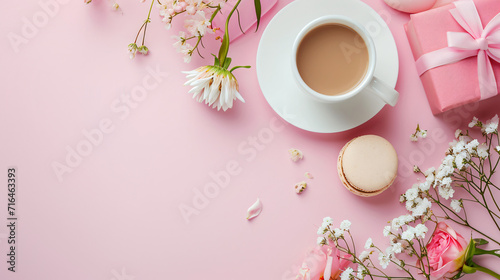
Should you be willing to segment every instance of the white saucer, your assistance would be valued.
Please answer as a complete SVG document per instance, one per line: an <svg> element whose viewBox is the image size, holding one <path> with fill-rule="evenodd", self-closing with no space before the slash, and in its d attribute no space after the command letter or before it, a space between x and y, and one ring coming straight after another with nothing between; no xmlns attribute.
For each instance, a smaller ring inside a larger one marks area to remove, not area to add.
<svg viewBox="0 0 500 280"><path fill-rule="evenodd" d="M295 0L276 14L264 31L258 48L256 65L259 84L266 99L279 116L291 124L302 129L313 132L326 133L341 132L359 126L373 117L382 109L385 103L375 95L366 90L341 104L332 104L322 103L303 93L296 84L291 69L291 53L295 37L305 25L316 18L326 15L344 15L350 17L364 26L369 32L374 40L377 56L375 76L394 88L397 80L399 64L396 45L393 37L388 27L381 17L368 5L358 0Z"/></svg>

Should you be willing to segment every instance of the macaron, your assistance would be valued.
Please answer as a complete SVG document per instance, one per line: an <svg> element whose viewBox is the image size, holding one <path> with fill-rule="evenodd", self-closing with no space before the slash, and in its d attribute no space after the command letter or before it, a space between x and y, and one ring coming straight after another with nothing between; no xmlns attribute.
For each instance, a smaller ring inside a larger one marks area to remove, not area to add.
<svg viewBox="0 0 500 280"><path fill-rule="evenodd" d="M365 197L375 196L381 193L391 186L397 176L398 162L397 154L391 143L382 137L375 135L365 135L353 139L346 144L342 149L339 154L337 167L340 179L343 184L348 190L357 195Z"/></svg>

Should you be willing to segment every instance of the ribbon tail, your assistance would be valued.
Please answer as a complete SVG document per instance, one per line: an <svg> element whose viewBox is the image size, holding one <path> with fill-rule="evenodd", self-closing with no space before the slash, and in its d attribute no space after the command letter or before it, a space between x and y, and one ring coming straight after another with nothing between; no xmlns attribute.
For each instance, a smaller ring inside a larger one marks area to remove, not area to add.
<svg viewBox="0 0 500 280"><path fill-rule="evenodd" d="M486 99L494 96L498 94L496 80L491 62L485 51L480 51L477 58L478 62L478 77L479 87L481 95L481 100Z"/></svg>
<svg viewBox="0 0 500 280"><path fill-rule="evenodd" d="M333 258L330 254L327 259L327 263L324 272L324 278L325 280L329 280L331 276L332 264Z"/></svg>
<svg viewBox="0 0 500 280"><path fill-rule="evenodd" d="M459 50L455 48L450 47L446 47L423 55L417 59L416 64L417 70L419 75L424 74L427 70L444 65L454 63L469 57L477 55L478 50Z"/></svg>

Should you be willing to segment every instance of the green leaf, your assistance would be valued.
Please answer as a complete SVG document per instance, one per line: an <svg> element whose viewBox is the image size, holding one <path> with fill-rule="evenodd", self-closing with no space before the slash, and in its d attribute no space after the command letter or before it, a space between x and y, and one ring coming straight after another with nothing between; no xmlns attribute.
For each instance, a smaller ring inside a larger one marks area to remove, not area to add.
<svg viewBox="0 0 500 280"><path fill-rule="evenodd" d="M468 266L469 265L464 265L462 269L462 273L463 272L467 274L471 274L476 272L478 270L474 267Z"/></svg>
<svg viewBox="0 0 500 280"><path fill-rule="evenodd" d="M256 16L257 18L257 23L256 32L258 29L260 24L261 14L261 4L260 0L254 0Z"/></svg>
<svg viewBox="0 0 500 280"><path fill-rule="evenodd" d="M215 61L214 62L214 66L220 66L220 61L216 55L212 54L213 57L214 55Z"/></svg>
<svg viewBox="0 0 500 280"><path fill-rule="evenodd" d="M484 245L490 243L486 240L481 238L477 238L472 240L476 243L476 246L479 246Z"/></svg>
<svg viewBox="0 0 500 280"><path fill-rule="evenodd" d="M472 259L475 254L476 248L475 244L476 244L472 238L471 239L468 246L467 245L465 256L465 264L470 264L472 263Z"/></svg>
<svg viewBox="0 0 500 280"><path fill-rule="evenodd" d="M225 61L223 67L222 65L223 69L227 69L230 65L232 60L230 57L227 57Z"/></svg>
<svg viewBox="0 0 500 280"><path fill-rule="evenodd" d="M251 66L237 66L233 67L230 71L231 73L235 70L241 68L251 68Z"/></svg>

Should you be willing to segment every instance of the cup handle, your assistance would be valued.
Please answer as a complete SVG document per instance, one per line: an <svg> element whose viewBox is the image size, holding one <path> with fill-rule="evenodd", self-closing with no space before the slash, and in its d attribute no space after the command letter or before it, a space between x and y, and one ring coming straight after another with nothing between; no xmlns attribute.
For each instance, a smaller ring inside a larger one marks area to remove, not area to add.
<svg viewBox="0 0 500 280"><path fill-rule="evenodd" d="M369 85L369 88L373 90L371 91L374 93L386 103L394 107L395 106L397 102L399 97L399 93L394 89L376 77L373 77Z"/></svg>

